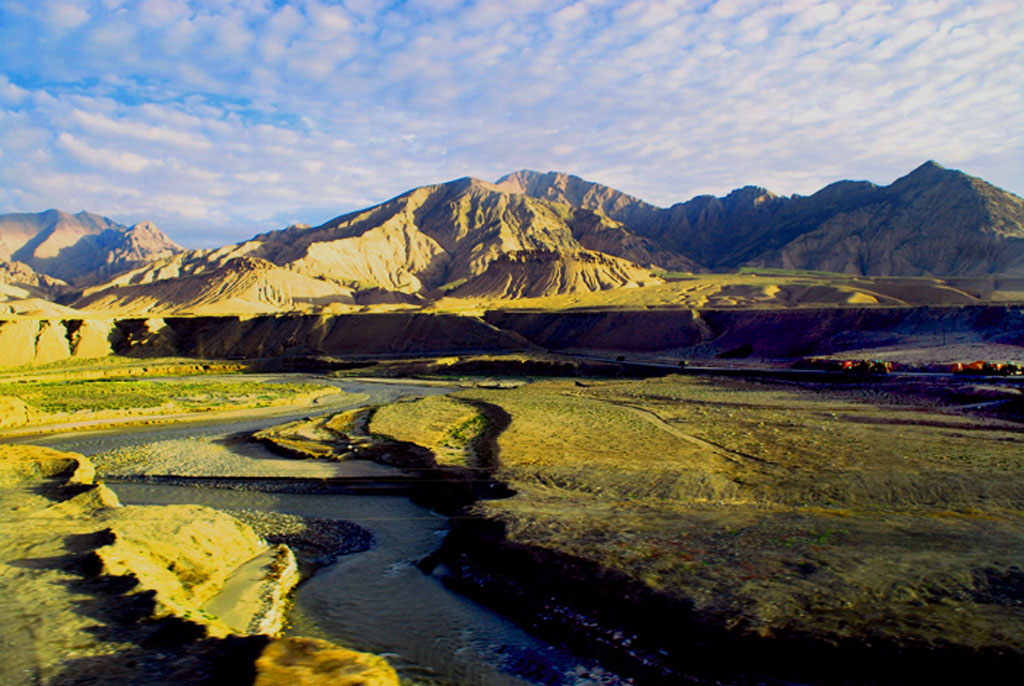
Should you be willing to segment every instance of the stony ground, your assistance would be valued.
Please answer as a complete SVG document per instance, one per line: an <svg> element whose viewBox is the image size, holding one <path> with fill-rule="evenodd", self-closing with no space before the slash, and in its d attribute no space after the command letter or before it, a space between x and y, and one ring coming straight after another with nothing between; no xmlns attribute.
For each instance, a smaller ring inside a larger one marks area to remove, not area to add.
<svg viewBox="0 0 1024 686"><path fill-rule="evenodd" d="M260 446L238 438L227 443L219 439L196 437L156 441L142 446L119 448L95 455L93 459L100 474L111 476L142 474L160 475L169 474L187 476L291 476L316 478L332 476L338 472L338 464L322 461L301 461L273 455Z"/></svg>

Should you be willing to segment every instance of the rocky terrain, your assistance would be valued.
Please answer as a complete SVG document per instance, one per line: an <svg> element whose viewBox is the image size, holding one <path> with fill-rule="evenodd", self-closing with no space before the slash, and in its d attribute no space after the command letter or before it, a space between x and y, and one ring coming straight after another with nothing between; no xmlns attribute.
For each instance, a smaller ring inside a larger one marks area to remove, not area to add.
<svg viewBox="0 0 1024 686"><path fill-rule="evenodd" d="M251 257L235 257L209 272L110 288L105 286L85 290L74 306L82 310L121 311L127 310L141 314L172 314L183 310L191 314L252 313L322 309L337 305L355 305L352 290L279 267L265 260ZM356 307L341 307L345 310Z"/></svg>
<svg viewBox="0 0 1024 686"><path fill-rule="evenodd" d="M604 186L563 174L523 171L503 178L497 186L554 202L601 212L627 226L634 234L653 240L664 249L682 253L705 267L720 269L745 265L828 271L859 275L934 276L976 276L988 274L1021 274L1024 264L1024 200L976 178L929 161L886 187L863 181L838 181L810 196L780 197L763 188L750 186L735 190L725 197L701 196L663 210Z"/></svg>
<svg viewBox="0 0 1024 686"><path fill-rule="evenodd" d="M429 307L443 301L448 309L463 301L513 303L528 299L595 294L613 299L618 291L658 288L667 277L746 269L816 271L823 280L873 276L1009 280L1024 278L1024 200L967 174L928 162L886 187L863 181L838 181L810 196L778 196L763 188L747 186L722 197L702 196L662 209L600 184L559 173L517 172L492 183L470 178L416 188L376 206L346 214L314 227L296 225L216 249L183 251L148 222L126 228L98 215L56 212L0 216L0 294L12 316L40 310L40 298L85 311L113 314L230 314L288 312L345 312L372 309ZM887 304L866 286L850 295L860 304ZM985 301L1000 289L994 285L974 298ZM770 290L779 286L768 279L759 288ZM800 297L776 305L806 304ZM1008 297L1022 299L1019 287ZM759 301L749 294L738 299Z"/></svg>
<svg viewBox="0 0 1024 686"><path fill-rule="evenodd" d="M146 319L0 319L0 346L6 352L0 366L38 365L52 362L113 356L146 357L178 356L204 360L241 359L276 359L274 369L305 368L316 358L370 358L452 354L553 351L592 352L611 357L621 353L674 355L678 357L710 358L723 354L742 357L786 359L876 348L934 347L947 343L1007 346L1019 351L1024 344L1024 313L1018 305L923 307L735 308L559 311L493 310L478 316L416 312L336 315L290 315L242 317L153 317Z"/></svg>
<svg viewBox="0 0 1024 686"><path fill-rule="evenodd" d="M346 650L322 641L299 638L269 640L282 629L287 594L299 579L292 549L282 544L267 545L249 526L219 511L197 506L122 506L112 491L94 480L94 468L83 456L30 446L0 446L0 586L4 622L0 632L4 653L0 674L3 683L96 684L252 683L285 684L316 675L317 683L360 677L365 684L397 685L397 677L383 659ZM291 539L306 540L299 531Z"/></svg>
<svg viewBox="0 0 1024 686"><path fill-rule="evenodd" d="M0 214L0 261L21 263L37 273L79 285L101 282L140 265L183 250L151 223L143 222L127 227L101 216L85 212L72 215L59 210L49 210L36 214Z"/></svg>

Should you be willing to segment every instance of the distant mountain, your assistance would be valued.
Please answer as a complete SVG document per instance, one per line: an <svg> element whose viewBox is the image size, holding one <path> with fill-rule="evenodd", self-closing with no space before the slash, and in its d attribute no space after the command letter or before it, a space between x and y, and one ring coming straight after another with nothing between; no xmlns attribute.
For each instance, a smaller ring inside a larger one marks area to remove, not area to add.
<svg viewBox="0 0 1024 686"><path fill-rule="evenodd" d="M575 176L557 172L542 173L528 170L522 170L504 176L496 182L496 187L505 192L521 194L555 203L598 211L627 226L641 226L654 222L662 209L610 187L587 181Z"/></svg>
<svg viewBox="0 0 1024 686"><path fill-rule="evenodd" d="M492 183L466 178L443 184L415 189L370 209L338 217L321 226L305 230L290 230L256 237L262 244L253 254L322 278L346 278L356 287L370 286L431 297L484 273L495 260L512 253L583 254L590 248L646 267L661 262L677 264L681 257L663 252L657 244L632 234L623 225L590 211L507 192ZM599 289L605 281L575 281L575 288Z"/></svg>
<svg viewBox="0 0 1024 686"><path fill-rule="evenodd" d="M767 251L749 264L797 269L810 269L870 275L891 275L980 276L992 274L1024 275L1024 200L974 177L928 162L887 187L867 189L861 193L861 202L847 204L819 224L773 251Z"/></svg>
<svg viewBox="0 0 1024 686"><path fill-rule="evenodd" d="M105 217L85 212L72 215L59 210L48 210L43 212L0 215L0 261L19 261L36 272L78 285L102 282L115 275L182 250L153 224L145 222L129 227L121 225Z"/></svg>
<svg viewBox="0 0 1024 686"><path fill-rule="evenodd" d="M295 226L257 236L248 241L215 250L183 252L152 262L114 279L102 288L133 286L209 274L238 258L254 259L321 284L328 284L336 292L355 293L356 303L420 303L457 291L475 297L511 298L513 293L552 295L573 291L588 291L657 282L648 269L635 262L655 264L660 251L655 243L634 235L616 222L592 212L502 191L490 183L468 178L442 184L418 188L371 208L336 218L316 228ZM79 306L127 306L127 294L143 292L122 289L114 300L94 297L100 289L90 289ZM664 260L670 264L692 264L667 253ZM527 284L518 283L535 271L537 278ZM602 254L587 248L592 245L602 247Z"/></svg>
<svg viewBox="0 0 1024 686"><path fill-rule="evenodd" d="M983 181L930 161L885 188L865 181L839 181L810 196L779 197L762 188L747 186L722 197L701 196L668 208L658 208L607 187L562 174L521 171L502 178L497 185L536 197L598 211L623 224L625 229L658 245L662 251L680 254L710 269L729 269L747 265L835 271L852 274L906 276L980 276L992 274L1024 275L1024 200Z"/></svg>
<svg viewBox="0 0 1024 686"><path fill-rule="evenodd" d="M609 187L564 174L520 171L492 183L470 178L416 188L373 207L337 217L317 227L293 226L214 250L182 251L149 223L125 228L97 215L57 213L0 216L0 250L37 272L68 280L82 292L74 307L123 312L259 312L423 305L444 297L501 300L596 292L661 283L659 271L729 271L744 266L843 272L850 275L913 276L1024 277L1024 201L983 181L929 162L886 187L863 181L839 181L810 196L780 197L759 186L742 187L723 197L702 196L662 209Z"/></svg>

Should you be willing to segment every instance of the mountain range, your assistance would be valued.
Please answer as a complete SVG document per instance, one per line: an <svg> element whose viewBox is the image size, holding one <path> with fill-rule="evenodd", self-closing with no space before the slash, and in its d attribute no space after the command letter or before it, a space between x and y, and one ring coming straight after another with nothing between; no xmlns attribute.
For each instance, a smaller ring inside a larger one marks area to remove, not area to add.
<svg viewBox="0 0 1024 686"><path fill-rule="evenodd" d="M128 227L88 213L0 214L0 298L48 298L79 309L157 314L294 311L345 311L370 306L422 306L444 299L512 300L655 286L682 273L728 272L743 268L828 271L856 277L1024 277L1024 200L967 174L928 162L886 187L863 181L838 181L809 196L778 196L761 187L745 186L723 197L701 196L663 209L606 186L556 172L518 171L492 183L470 178L416 188L373 207L339 216L316 227L292 226L218 249L183 250L148 221Z"/></svg>

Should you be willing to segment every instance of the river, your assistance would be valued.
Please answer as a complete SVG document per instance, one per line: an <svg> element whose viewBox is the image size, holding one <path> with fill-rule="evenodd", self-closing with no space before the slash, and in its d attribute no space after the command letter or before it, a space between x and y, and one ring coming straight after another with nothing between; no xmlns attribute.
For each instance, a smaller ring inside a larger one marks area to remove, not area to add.
<svg viewBox="0 0 1024 686"><path fill-rule="evenodd" d="M322 569L297 589L287 634L321 638L358 650L383 654L398 671L404 684L430 686L512 686L530 684L578 686L628 683L594 664L533 636L506 619L449 590L435 577L423 574L413 564L438 548L447 530L447 520L399 496L359 496L276 494L164 485L118 484L112 486L124 504L197 504L226 509L248 508L351 521L373 532L375 542L371 550L341 557L336 563ZM140 451L152 457L143 471L153 474L176 474L265 475L307 476L393 474L398 470L366 462L329 463L296 461L273 455L260 446L231 439L234 435L317 414L347 409L345 403L324 400L314 409L280 411L251 417L209 418L198 422L64 433L22 438L17 440L94 456L101 465L106 454ZM453 388L395 383L359 382L318 378L368 398L358 404L388 403L400 397L447 393ZM265 381L306 381L311 377L273 375Z"/></svg>

